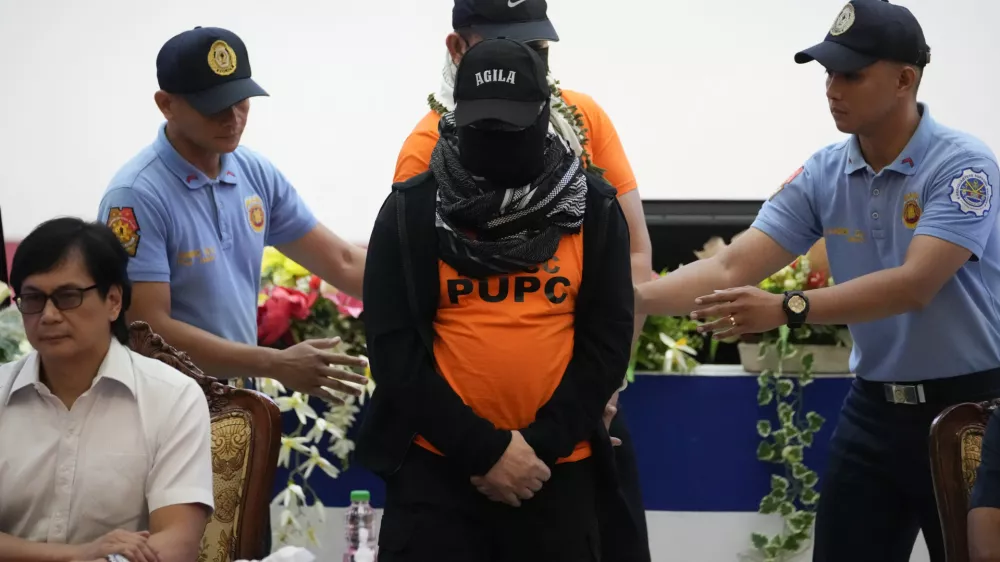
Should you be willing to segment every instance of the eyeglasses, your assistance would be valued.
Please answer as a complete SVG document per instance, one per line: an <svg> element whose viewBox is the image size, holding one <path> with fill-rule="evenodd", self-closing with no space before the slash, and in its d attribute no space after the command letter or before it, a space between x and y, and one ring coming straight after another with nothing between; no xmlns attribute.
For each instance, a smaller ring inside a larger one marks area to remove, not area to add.
<svg viewBox="0 0 1000 562"><path fill-rule="evenodd" d="M97 288L97 284L84 288L62 288L51 294L47 294L39 292L31 292L20 295L14 299L21 314L37 314L42 312L46 305L47 301L51 300L56 308L62 311L78 308L82 304L85 293Z"/></svg>

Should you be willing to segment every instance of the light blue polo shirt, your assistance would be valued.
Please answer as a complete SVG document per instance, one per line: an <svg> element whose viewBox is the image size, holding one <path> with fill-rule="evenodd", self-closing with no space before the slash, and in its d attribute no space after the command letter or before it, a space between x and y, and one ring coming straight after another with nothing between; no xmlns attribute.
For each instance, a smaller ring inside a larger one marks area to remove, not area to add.
<svg viewBox="0 0 1000 562"><path fill-rule="evenodd" d="M166 137L165 126L161 126L157 139L124 166L111 181L100 203L99 219L114 229L131 257L128 270L132 282L170 282L171 317L228 340L251 345L257 345L257 310L263 248L293 242L312 230L318 222L292 186L270 161L242 146L233 153L222 156L220 177L210 178L180 156Z"/></svg>
<svg viewBox="0 0 1000 562"><path fill-rule="evenodd" d="M933 121L927 108L921 103L922 119L913 137L895 162L875 175L862 156L856 137L827 147L814 154L795 177L765 203L753 225L795 255L805 254L819 238L825 236L832 277L838 283L903 264L911 239L916 235L934 236L968 249L974 255L924 309L850 327L855 344L851 358L852 372L870 381L907 382L951 377L1000 367L1000 316L996 297L1000 288L1000 240L997 236L999 210L995 190L1000 177L996 156L984 143L965 133L947 128Z"/></svg>

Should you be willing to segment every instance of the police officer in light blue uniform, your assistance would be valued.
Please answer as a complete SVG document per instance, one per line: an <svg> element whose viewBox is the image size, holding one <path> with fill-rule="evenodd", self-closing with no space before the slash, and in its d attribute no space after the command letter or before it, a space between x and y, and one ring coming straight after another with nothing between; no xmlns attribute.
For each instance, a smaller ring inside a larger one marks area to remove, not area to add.
<svg viewBox="0 0 1000 562"><path fill-rule="evenodd" d="M918 532L922 528L932 560L944 562L944 551L929 468L928 435L931 421L950 404L1000 397L1000 244L996 190L1000 172L995 154L978 139L937 123L915 97L930 54L919 23L908 9L878 0L853 0L843 8L823 42L796 55L797 63L817 61L828 70L827 95L835 124L852 137L818 151L765 203L751 229L715 257L688 265L656 281L636 287L638 314L687 314L710 321L702 328L720 338L806 324L849 325L855 343L850 367L857 374L832 439L830 464L822 478L815 533L814 560L820 562L908 562ZM755 287L760 281L808 250L824 237L835 287L773 295Z"/></svg>
<svg viewBox="0 0 1000 562"><path fill-rule="evenodd" d="M114 176L100 203L99 218L111 227L130 255L129 274L134 286L130 320L144 320L170 344L189 353L199 367L218 378L261 377L274 378L289 388L331 399L324 387L355 394L359 391L340 382L366 383L366 378L330 365L360 366L364 361L330 352L333 341L306 342L281 351L258 346L257 313L263 247L271 245L344 291L360 297L365 251L345 242L321 225L288 181L269 160L239 144L249 113L249 97L268 95L252 78L247 48L237 35L221 28L197 28L176 35L163 46L157 58L158 91L154 99L166 119L152 145L142 150Z"/></svg>

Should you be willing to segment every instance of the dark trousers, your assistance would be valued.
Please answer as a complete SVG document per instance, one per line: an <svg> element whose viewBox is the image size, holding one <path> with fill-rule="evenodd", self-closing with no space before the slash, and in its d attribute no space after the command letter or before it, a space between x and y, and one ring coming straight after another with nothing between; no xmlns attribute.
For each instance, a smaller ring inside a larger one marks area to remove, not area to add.
<svg viewBox="0 0 1000 562"><path fill-rule="evenodd" d="M1000 372L992 371L925 383L927 403L914 405L889 403L886 399L883 384L856 379L846 399L831 441L829 464L821 483L815 534L813 562L908 562L919 531L923 531L932 562L944 562L943 540L931 478L929 456L929 429L934 418L950 405L990 399L1000 395Z"/></svg>
<svg viewBox="0 0 1000 562"><path fill-rule="evenodd" d="M599 502L599 527L602 540L603 558L604 562L650 562L651 558L649 547L646 514L642 496L634 443L621 413L623 405L619 404L619 412L610 425L609 434L621 440L622 444L614 449L617 478L622 501L620 505L614 505L618 502Z"/></svg>
<svg viewBox="0 0 1000 562"><path fill-rule="evenodd" d="M595 497L596 481L592 460L557 465L552 471L552 477L535 497L516 508L490 501L472 486L467 475L458 470L446 459L413 445L400 469L387 480L386 501L379 537L379 562L596 562L600 560Z"/></svg>

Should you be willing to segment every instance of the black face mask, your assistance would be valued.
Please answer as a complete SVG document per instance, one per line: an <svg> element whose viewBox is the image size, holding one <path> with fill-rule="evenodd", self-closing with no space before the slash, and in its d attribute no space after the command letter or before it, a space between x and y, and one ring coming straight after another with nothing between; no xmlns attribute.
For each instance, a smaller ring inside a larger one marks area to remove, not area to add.
<svg viewBox="0 0 1000 562"><path fill-rule="evenodd" d="M511 130L498 122L481 122L470 126L457 128L458 144L460 161L467 171L476 176L483 177L498 188L506 188L527 185L541 175L544 170L544 159L550 114L549 104L547 101L538 118L534 124L523 130Z"/></svg>
<svg viewBox="0 0 1000 562"><path fill-rule="evenodd" d="M543 47L539 44L535 43L529 43L528 46L537 53L544 63L545 72L548 73L549 67L549 48L547 45Z"/></svg>

